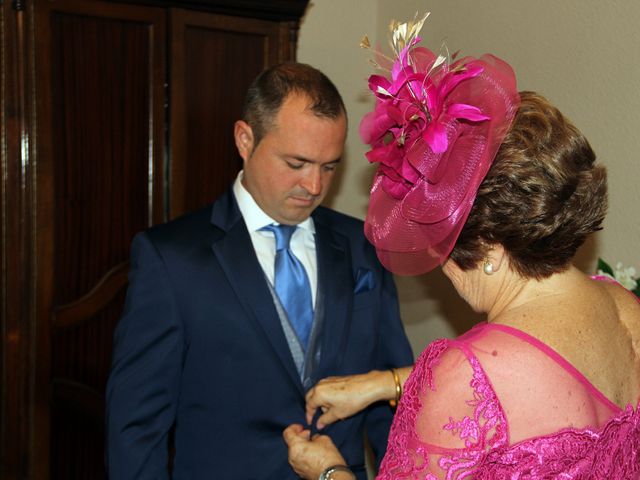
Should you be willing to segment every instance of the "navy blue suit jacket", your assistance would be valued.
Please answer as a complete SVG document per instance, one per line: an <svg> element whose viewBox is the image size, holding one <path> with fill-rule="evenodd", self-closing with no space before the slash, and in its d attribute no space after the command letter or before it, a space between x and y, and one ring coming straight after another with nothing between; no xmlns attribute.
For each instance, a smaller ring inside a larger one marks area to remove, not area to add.
<svg viewBox="0 0 640 480"><path fill-rule="evenodd" d="M231 190L210 207L138 234L132 244L130 281L124 313L116 329L112 369L107 388L107 463L111 480L167 479L167 442L170 430L175 426L173 479L297 479L287 460L287 449L281 433L291 423L305 423L304 391L279 320L273 300ZM392 276L379 265L373 249L364 237L362 222L322 207L314 212L318 265L318 281L325 293L325 321L321 342L322 356L314 380L333 375L351 374L412 364L413 358L399 318L397 298ZM355 416L325 428L349 463L364 479L363 438L364 428L379 460L385 449L392 412L387 404L378 404ZM362 272L369 272L367 286L356 288L356 280Z"/></svg>

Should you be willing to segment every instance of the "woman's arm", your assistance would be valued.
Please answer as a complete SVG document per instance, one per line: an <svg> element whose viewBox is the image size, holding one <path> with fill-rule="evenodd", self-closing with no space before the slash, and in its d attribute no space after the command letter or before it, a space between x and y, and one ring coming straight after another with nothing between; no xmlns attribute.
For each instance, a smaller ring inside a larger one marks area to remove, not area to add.
<svg viewBox="0 0 640 480"><path fill-rule="evenodd" d="M392 370L374 370L365 374L337 377L329 377L320 381L306 395L306 412L307 424L311 423L317 409L321 408L322 414L317 421L317 428L320 429L334 422L348 417L362 410L373 403L379 401L390 401L395 400L413 367L409 366L395 369L398 380L397 384Z"/></svg>

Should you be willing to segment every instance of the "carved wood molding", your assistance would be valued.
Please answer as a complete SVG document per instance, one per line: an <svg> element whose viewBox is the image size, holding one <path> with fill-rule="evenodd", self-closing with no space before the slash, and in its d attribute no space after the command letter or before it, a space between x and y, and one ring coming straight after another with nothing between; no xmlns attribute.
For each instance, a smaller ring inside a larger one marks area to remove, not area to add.
<svg viewBox="0 0 640 480"><path fill-rule="evenodd" d="M290 21L296 21L300 19L304 13L310 0L135 0L125 2L154 6L183 8L222 14L255 18L271 20ZM124 0L111 0L115 2L124 2Z"/></svg>
<svg viewBox="0 0 640 480"><path fill-rule="evenodd" d="M72 303L56 308L53 317L53 327L57 329L74 326L81 323L94 315L108 304L115 296L119 292L127 286L127 277L129 266L129 261L122 263L110 270L92 290L83 297Z"/></svg>

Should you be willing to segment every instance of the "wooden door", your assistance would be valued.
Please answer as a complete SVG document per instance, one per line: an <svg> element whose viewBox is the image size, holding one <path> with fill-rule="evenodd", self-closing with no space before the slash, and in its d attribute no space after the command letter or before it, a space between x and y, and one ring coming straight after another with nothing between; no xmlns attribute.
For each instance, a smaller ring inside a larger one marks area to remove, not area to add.
<svg viewBox="0 0 640 480"><path fill-rule="evenodd" d="M233 146L232 125L240 115L243 94L252 78L267 65L294 57L297 24L307 0L281 2L256 0L137 0L117 2L98 0L0 0L0 250L1 273L0 292L0 479L104 479L104 391L110 365L113 331L121 312L126 288L130 240L136 232L212 201L229 186L241 164Z"/></svg>
<svg viewBox="0 0 640 480"><path fill-rule="evenodd" d="M276 22L189 11L180 9L171 9L171 44L170 117L171 169L169 214L171 218L210 203L229 187L242 165L233 141L233 122L240 118L245 91L253 78L267 66L292 58L294 49L290 40L295 37L296 22Z"/></svg>
<svg viewBox="0 0 640 480"><path fill-rule="evenodd" d="M49 438L51 479L104 479L104 389L110 365L113 330L122 310L127 281L129 246L134 233L163 220L165 92L165 10L85 0L44 0L37 2L35 59L40 73L37 79L37 173L34 183L36 200L37 318L42 340L38 353L39 369L43 397L51 400L39 406L44 413L50 406L50 432L44 432L46 420L39 427L44 449ZM37 469L46 470L46 461Z"/></svg>

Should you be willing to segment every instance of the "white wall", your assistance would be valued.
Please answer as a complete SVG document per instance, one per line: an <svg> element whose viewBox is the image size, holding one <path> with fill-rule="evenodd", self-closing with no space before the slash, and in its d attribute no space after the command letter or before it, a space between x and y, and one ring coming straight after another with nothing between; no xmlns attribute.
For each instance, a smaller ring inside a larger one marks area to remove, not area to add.
<svg viewBox="0 0 640 480"><path fill-rule="evenodd" d="M640 179L640 86L640 2L633 0L432 0L313 0L301 25L298 59L320 68L335 82L343 95L350 117L350 131L342 172L327 202L333 208L361 218L365 217L368 189L373 169L362 156L367 149L361 143L356 132L359 119L372 108L373 102L366 89L366 80L372 70L368 63L369 53L359 48L360 39L366 32L373 43L386 47L387 26L391 18L408 19L417 11L432 11L423 29L424 44L436 50L444 39L450 50L475 55L491 52L507 60L515 68L520 89L536 90L546 96L568 116L589 139L600 160L609 170L610 207L604 231L595 235L579 253L577 265L586 271L592 271L599 255L613 263L618 260L639 270L640 228L640 197L637 184ZM416 354L433 338L458 334L480 318L472 313L457 296L439 271L416 278L397 278L404 322Z"/></svg>

